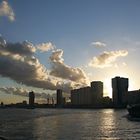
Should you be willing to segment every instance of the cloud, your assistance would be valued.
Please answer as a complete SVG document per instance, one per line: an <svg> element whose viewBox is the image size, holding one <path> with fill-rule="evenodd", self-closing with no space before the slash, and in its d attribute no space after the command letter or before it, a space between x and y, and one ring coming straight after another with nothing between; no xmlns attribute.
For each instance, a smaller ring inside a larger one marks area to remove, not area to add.
<svg viewBox="0 0 140 140"><path fill-rule="evenodd" d="M0 50L3 52L8 53L12 55L13 54L14 55L18 54L16 55L26 55L24 56L28 55L29 55L29 56L34 54L36 50L32 43L31 43L27 41L25 41L21 43L6 43L6 42L0 35Z"/></svg>
<svg viewBox="0 0 140 140"><path fill-rule="evenodd" d="M14 55L13 54L11 55L10 53L0 52L0 65L1 69L0 70L0 74L4 77L8 77L14 80L19 83L25 84L25 85L37 87L39 88L52 89L52 90L55 89L55 84L52 79L48 79L48 75L47 71L43 65L41 64L40 63L38 59L33 56L22 56L18 54Z"/></svg>
<svg viewBox="0 0 140 140"><path fill-rule="evenodd" d="M7 1L2 1L2 3L0 5L0 16L4 16L9 18L8 19L11 21L14 21L15 19L15 15L13 10L10 5L9 5Z"/></svg>
<svg viewBox="0 0 140 140"><path fill-rule="evenodd" d="M122 64L123 66L127 66L127 65L124 61Z"/></svg>
<svg viewBox="0 0 140 140"><path fill-rule="evenodd" d="M0 91L6 93L6 94L10 94L22 96L26 96L24 97L28 96L28 93L30 93L26 90L22 88L10 87L0 87Z"/></svg>
<svg viewBox="0 0 140 140"><path fill-rule="evenodd" d="M14 80L19 83L26 84L24 85L32 86L40 88L51 89L53 90L56 89L56 84L55 80L52 79L54 78L49 78L48 76L48 72L45 67L41 64L39 60L33 56L35 50L34 46L30 45L26 42L27 43L6 43L5 45L1 45L0 43L0 75L4 77L8 77L13 80Z"/></svg>
<svg viewBox="0 0 140 140"><path fill-rule="evenodd" d="M63 54L63 50L59 49L58 49L54 51L53 51L51 56L50 57L51 62L56 63L63 63L64 61L63 57L62 59Z"/></svg>
<svg viewBox="0 0 140 140"><path fill-rule="evenodd" d="M124 50L120 50L118 51L104 52L100 55L96 57L93 57L91 61L90 59L89 66L99 68L109 67L113 65L111 64L117 60L117 58L122 57L124 57L128 55L128 51Z"/></svg>
<svg viewBox="0 0 140 140"><path fill-rule="evenodd" d="M0 91L6 94L19 95L17 96L29 97L29 90L17 87L0 87ZM55 95L53 94L48 94L43 92L37 93L39 92L34 92L35 94L35 98L39 98L38 99L42 98L46 99L49 98L53 98L51 97L55 98Z"/></svg>
<svg viewBox="0 0 140 140"><path fill-rule="evenodd" d="M6 44L6 40L3 39L1 35L0 36L0 45L5 46Z"/></svg>
<svg viewBox="0 0 140 140"><path fill-rule="evenodd" d="M55 50L50 57L51 62L52 64L52 68L50 72L51 75L64 79L70 80L78 83L85 83L86 85L87 81L87 77L84 71L80 68L73 68L69 66L64 63L64 60L62 56L63 56L63 50Z"/></svg>
<svg viewBox="0 0 140 140"><path fill-rule="evenodd" d="M20 84L23 84L29 86L46 89L53 90L60 88L66 92L70 92L69 91L77 86L82 86L84 82L85 84L86 82L86 76L83 70L79 68L73 68L64 64L62 56L63 55L63 51L62 50L58 50L54 51L53 52L50 58L52 67L51 71L47 69L46 68L45 66L40 63L39 59L35 57L36 49L36 48L32 43L25 41L21 43L20 42L16 43L7 43L1 36L0 38L0 75L3 77L7 77L15 81Z"/></svg>
<svg viewBox="0 0 140 140"><path fill-rule="evenodd" d="M56 47L50 42L48 43L43 43L36 46L38 50L40 50L42 52L46 52L50 50L52 50Z"/></svg>
<svg viewBox="0 0 140 140"><path fill-rule="evenodd" d="M100 42L96 41L98 42L94 42L90 43L94 46L99 47L105 47L107 45L105 43L101 42Z"/></svg>

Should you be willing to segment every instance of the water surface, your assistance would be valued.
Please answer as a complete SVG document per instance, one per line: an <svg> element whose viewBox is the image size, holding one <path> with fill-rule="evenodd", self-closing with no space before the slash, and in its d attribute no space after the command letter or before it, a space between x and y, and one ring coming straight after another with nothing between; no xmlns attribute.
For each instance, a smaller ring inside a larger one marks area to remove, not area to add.
<svg viewBox="0 0 140 140"><path fill-rule="evenodd" d="M0 109L0 135L10 140L94 140L99 139L104 140L108 139L112 140L135 139L140 139L140 122L130 121L126 118L127 110L102 109L89 110L87 109L32 109L34 110L26 109Z"/></svg>

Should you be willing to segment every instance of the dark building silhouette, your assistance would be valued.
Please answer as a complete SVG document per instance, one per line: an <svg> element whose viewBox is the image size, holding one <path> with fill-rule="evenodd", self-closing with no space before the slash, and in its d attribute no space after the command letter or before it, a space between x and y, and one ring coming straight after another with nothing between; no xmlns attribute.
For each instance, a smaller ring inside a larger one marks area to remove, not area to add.
<svg viewBox="0 0 140 140"><path fill-rule="evenodd" d="M113 91L112 89L113 93L113 103L114 107L118 107L125 106L127 102L127 98L128 88L128 78L116 77L112 79L112 87Z"/></svg>
<svg viewBox="0 0 140 140"><path fill-rule="evenodd" d="M140 88L139 90L129 91L128 90L127 100L127 104L140 104Z"/></svg>
<svg viewBox="0 0 140 140"><path fill-rule="evenodd" d="M91 83L91 92L92 96L93 104L100 104L103 98L103 82L99 81L94 81L92 82Z"/></svg>
<svg viewBox="0 0 140 140"><path fill-rule="evenodd" d="M35 95L33 91L31 92L29 92L29 104L30 106L34 106Z"/></svg>
<svg viewBox="0 0 140 140"><path fill-rule="evenodd" d="M27 101L25 99L22 103L23 105L27 105Z"/></svg>
<svg viewBox="0 0 140 140"><path fill-rule="evenodd" d="M63 103L63 99L62 90L61 89L57 89L57 105L62 105Z"/></svg>
<svg viewBox="0 0 140 140"><path fill-rule="evenodd" d="M97 105L101 104L103 97L103 82L99 81L94 81L92 82L91 83L91 87L87 86L89 87L85 87L77 89L71 90L71 104L74 105Z"/></svg>
<svg viewBox="0 0 140 140"><path fill-rule="evenodd" d="M3 101L2 103L1 101L1 107L5 106L4 105Z"/></svg>
<svg viewBox="0 0 140 140"><path fill-rule="evenodd" d="M90 91L90 87L83 87L83 88L71 90L71 103L74 105L88 105L92 104L91 94Z"/></svg>
<svg viewBox="0 0 140 140"><path fill-rule="evenodd" d="M66 98L64 96L62 99L62 104L65 105L66 103Z"/></svg>
<svg viewBox="0 0 140 140"><path fill-rule="evenodd" d="M47 104L50 104L50 100L51 99L47 98Z"/></svg>
<svg viewBox="0 0 140 140"><path fill-rule="evenodd" d="M52 103L54 106L54 98L52 98Z"/></svg>
<svg viewBox="0 0 140 140"><path fill-rule="evenodd" d="M103 107L112 107L112 99L108 96L104 97L103 98L102 103Z"/></svg>

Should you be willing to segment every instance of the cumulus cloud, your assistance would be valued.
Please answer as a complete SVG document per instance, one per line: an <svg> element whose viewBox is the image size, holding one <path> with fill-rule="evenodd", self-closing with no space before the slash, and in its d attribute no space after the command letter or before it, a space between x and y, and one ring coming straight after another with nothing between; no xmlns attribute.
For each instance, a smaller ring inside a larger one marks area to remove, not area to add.
<svg viewBox="0 0 140 140"><path fill-rule="evenodd" d="M47 70L45 66L40 63L39 59L35 57L36 47L31 43L26 41L21 43L7 43L1 36L0 39L0 75L3 77L7 77L17 82L18 83L39 88L47 89L51 90L55 90L59 88L60 88L65 91L68 92L76 86L80 86L84 84L82 83L86 83L86 76L83 70L79 68L73 68L64 64L64 61L62 57L63 53L63 51L62 50L58 50L54 51L53 52L50 58L52 66L51 72L48 68Z"/></svg>
<svg viewBox="0 0 140 140"><path fill-rule="evenodd" d="M84 71L80 68L73 68L69 66L64 63L64 60L62 56L63 56L63 50L55 50L54 52L53 50L51 57L50 55L50 59L52 64L52 69L50 73L51 75L65 79L80 83L87 83L87 77Z"/></svg>
<svg viewBox="0 0 140 140"><path fill-rule="evenodd" d="M90 59L89 66L99 68L109 67L113 65L111 64L117 60L117 58L122 57L124 57L128 55L128 51L124 50L120 50L118 51L104 52L98 56L97 57L93 57L91 61Z"/></svg>
<svg viewBox="0 0 140 140"><path fill-rule="evenodd" d="M0 91L5 93L8 94L18 95L23 96L28 96L28 91L22 88L10 87L0 87Z"/></svg>
<svg viewBox="0 0 140 140"><path fill-rule="evenodd" d="M105 47L107 45L105 43L97 41L98 42L92 42L91 45L98 47Z"/></svg>
<svg viewBox="0 0 140 140"><path fill-rule="evenodd" d="M13 54L11 55L10 53L0 52L0 65L1 69L0 70L0 74L5 77L8 77L14 80L19 83L26 84L24 85L32 86L40 88L51 89L55 89L55 84L52 79L48 79L48 75L47 71L43 65L41 64L40 63L38 59L33 56L27 57L29 56L20 56L19 54L13 55Z"/></svg>
<svg viewBox="0 0 140 140"><path fill-rule="evenodd" d="M6 42L2 37L1 35L0 38L0 50L3 52L15 55L15 54L20 55L26 55L24 56L29 55L30 55L34 54L36 50L32 43L31 43L27 41L25 41L21 43L17 42L19 43L6 43Z"/></svg>
<svg viewBox="0 0 140 140"><path fill-rule="evenodd" d="M1 44L4 48L6 44L6 40L3 39L1 35L0 36L0 46Z"/></svg>
<svg viewBox="0 0 140 140"><path fill-rule="evenodd" d="M16 95L25 97L29 97L29 90L17 87L0 87L0 90L2 93ZM47 99L48 98L52 98L53 96L53 98L57 97L53 94L48 94L43 92L37 93L39 92L34 92L35 94L35 98L39 98L38 99L42 98Z"/></svg>
<svg viewBox="0 0 140 140"><path fill-rule="evenodd" d="M15 19L15 15L13 10L10 5L9 5L7 1L3 0L1 4L0 5L0 16L4 16L8 17L9 20L14 21Z"/></svg>
<svg viewBox="0 0 140 140"><path fill-rule="evenodd" d="M59 49L58 49L54 51L53 51L51 56L50 57L51 62L56 63L63 63L64 61L63 57L62 59L63 54L63 50Z"/></svg>
<svg viewBox="0 0 140 140"><path fill-rule="evenodd" d="M42 52L46 52L50 50L52 50L56 47L50 42L46 43L43 43L36 46L38 50L40 50Z"/></svg>
<svg viewBox="0 0 140 140"><path fill-rule="evenodd" d="M127 66L127 65L124 61L122 64L123 66Z"/></svg>
<svg viewBox="0 0 140 140"><path fill-rule="evenodd" d="M4 44L6 45L1 45L2 43L0 45L0 75L4 77L8 77L17 82L20 83L30 86L38 87L39 88L52 89L52 90L56 89L56 81L51 78L48 77L48 72L44 66L40 63L38 59L33 56L33 53L35 50L34 46L30 45L30 43L25 42L23 43L14 43L16 44L8 43Z"/></svg>

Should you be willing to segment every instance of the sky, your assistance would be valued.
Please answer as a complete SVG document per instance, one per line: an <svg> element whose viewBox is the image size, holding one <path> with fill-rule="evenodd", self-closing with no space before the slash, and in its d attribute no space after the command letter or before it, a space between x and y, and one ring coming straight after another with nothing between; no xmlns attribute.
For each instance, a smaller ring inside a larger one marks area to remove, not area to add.
<svg viewBox="0 0 140 140"><path fill-rule="evenodd" d="M139 74L140 65L138 62L140 58L139 54L140 48L140 31L139 27L140 23L140 0L58 0L0 0L0 101L7 103L21 102L23 100L27 100L27 93L32 90L36 93L38 102L46 101L46 98L55 96L56 89L61 88L66 93L70 93L71 89L87 86L89 86L91 81L100 81L104 82L104 96L111 96L111 78L118 76L129 78L129 90L135 90L140 88L139 85L140 81Z"/></svg>

